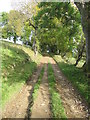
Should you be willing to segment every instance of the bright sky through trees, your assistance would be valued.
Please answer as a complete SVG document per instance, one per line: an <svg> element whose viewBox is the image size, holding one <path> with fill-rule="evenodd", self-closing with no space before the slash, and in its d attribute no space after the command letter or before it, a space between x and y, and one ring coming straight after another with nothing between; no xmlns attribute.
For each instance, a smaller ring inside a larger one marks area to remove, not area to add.
<svg viewBox="0 0 90 120"><path fill-rule="evenodd" d="M12 9L11 4L11 0L0 0L0 12L4 12L2 11L7 12L8 12Z"/></svg>

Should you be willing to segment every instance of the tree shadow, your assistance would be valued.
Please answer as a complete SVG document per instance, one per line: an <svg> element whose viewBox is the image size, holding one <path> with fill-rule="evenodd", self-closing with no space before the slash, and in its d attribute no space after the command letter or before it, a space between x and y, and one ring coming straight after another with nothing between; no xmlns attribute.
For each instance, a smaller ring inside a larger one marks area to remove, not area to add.
<svg viewBox="0 0 90 120"><path fill-rule="evenodd" d="M20 84L25 84L27 81L32 75L35 70L36 70L37 64L31 60L31 58L26 52L21 49L17 48L18 47L8 46L7 45L2 48L10 49L10 50L14 52L10 52L10 55L6 54L6 52L3 56L2 63L2 86L3 100L4 98L4 97L13 92L9 92L13 90L10 88L16 89L16 88L19 84L22 85ZM15 53L16 51L16 55Z"/></svg>
<svg viewBox="0 0 90 120"><path fill-rule="evenodd" d="M27 81L27 85L31 86L31 89L29 90L28 103L28 107L27 107L25 119L32 119L30 118L31 116L31 107L32 107L34 102L33 97L34 87L35 85L38 81L42 68L45 64L43 63L41 63L40 66L37 67L37 69L32 76L32 78L31 79Z"/></svg>

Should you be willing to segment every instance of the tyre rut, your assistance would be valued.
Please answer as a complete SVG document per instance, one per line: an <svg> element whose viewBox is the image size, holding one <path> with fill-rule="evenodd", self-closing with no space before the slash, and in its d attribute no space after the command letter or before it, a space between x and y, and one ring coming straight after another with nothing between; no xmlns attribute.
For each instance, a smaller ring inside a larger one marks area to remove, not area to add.
<svg viewBox="0 0 90 120"><path fill-rule="evenodd" d="M50 61L52 65L56 79L56 87L58 91L60 94L62 100L63 106L64 106L67 117L68 118L87 118L88 116L88 107L82 100L80 96L72 85L66 78L62 73L59 68L55 61L51 58L49 58Z"/></svg>
<svg viewBox="0 0 90 120"><path fill-rule="evenodd" d="M31 118L51 118L52 115L50 109L50 98L49 89L47 77L47 64L45 64L45 69L41 84L40 85L38 92L38 96L37 96L36 100L35 100L33 105L32 108ZM47 58L46 59L47 61Z"/></svg>
<svg viewBox="0 0 90 120"><path fill-rule="evenodd" d="M28 83L24 85L21 90L15 97L15 98L10 101L6 106L2 114L2 117L5 118L25 118L28 114L29 116L29 110L30 100L34 86L38 79L38 77L43 66L43 63L41 63L37 68L37 69L33 74L31 78L26 82Z"/></svg>

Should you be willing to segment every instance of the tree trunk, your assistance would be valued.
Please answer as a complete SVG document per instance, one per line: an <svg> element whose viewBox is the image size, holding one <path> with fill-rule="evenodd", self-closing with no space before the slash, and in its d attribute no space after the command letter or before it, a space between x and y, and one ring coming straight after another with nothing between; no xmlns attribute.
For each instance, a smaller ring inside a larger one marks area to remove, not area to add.
<svg viewBox="0 0 90 120"><path fill-rule="evenodd" d="M13 39L13 40L16 45L16 37L17 39L16 34Z"/></svg>
<svg viewBox="0 0 90 120"><path fill-rule="evenodd" d="M14 40L13 40L16 45L16 39L14 37Z"/></svg>
<svg viewBox="0 0 90 120"><path fill-rule="evenodd" d="M82 46L82 48L79 48L82 50L79 50L78 57L76 61L75 66L77 66L82 57L85 47L85 41Z"/></svg>
<svg viewBox="0 0 90 120"><path fill-rule="evenodd" d="M82 67L83 71L86 72L86 62L85 62Z"/></svg>
<svg viewBox="0 0 90 120"><path fill-rule="evenodd" d="M34 55L36 55L37 50L36 43L36 28L35 31L35 35L34 39L33 44Z"/></svg>
<svg viewBox="0 0 90 120"><path fill-rule="evenodd" d="M89 12L90 2L86 2L82 3L77 2L75 3L79 10L81 15L81 21L83 30L86 40L86 59L87 73L88 77L90 77L90 40L89 36L90 26L90 19Z"/></svg>

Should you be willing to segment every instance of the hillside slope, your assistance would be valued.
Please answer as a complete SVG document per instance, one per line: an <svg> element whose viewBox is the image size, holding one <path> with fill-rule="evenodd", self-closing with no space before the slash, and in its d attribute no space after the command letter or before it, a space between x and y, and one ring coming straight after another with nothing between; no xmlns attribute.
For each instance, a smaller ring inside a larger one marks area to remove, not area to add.
<svg viewBox="0 0 90 120"><path fill-rule="evenodd" d="M41 59L41 55L39 54L36 56L35 57L33 51L29 48L25 46L18 45L14 45L13 43L6 42L2 42L2 48L0 48L1 53L2 52L1 56L2 60L1 68L2 72L1 71L2 87L2 107L4 107L4 106L9 99L11 99L11 98L14 94L20 90L24 83L25 83L35 70L37 66L38 63L39 65L39 60Z"/></svg>

